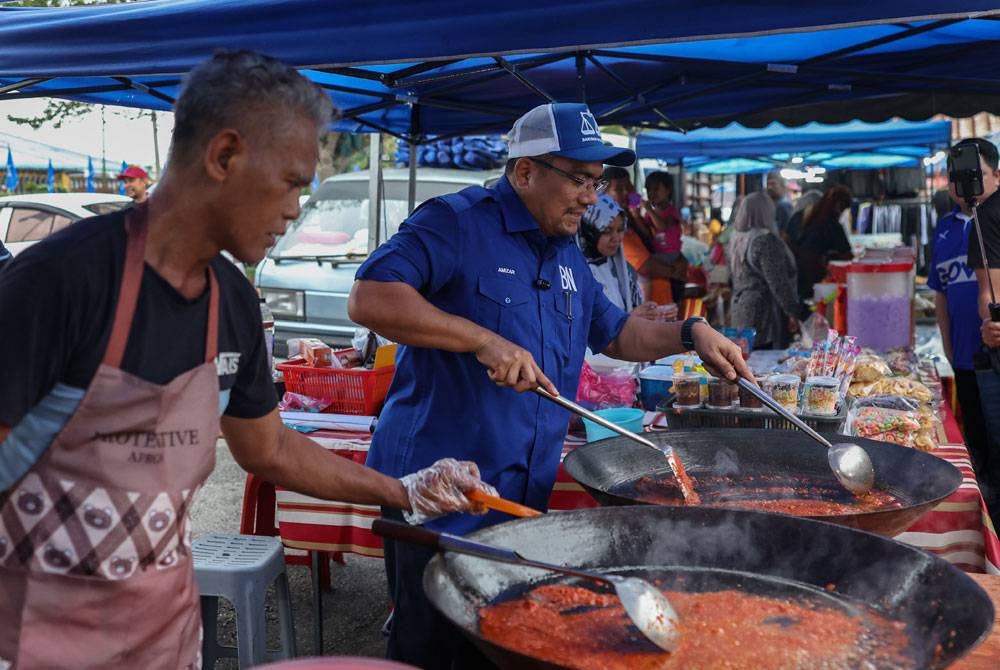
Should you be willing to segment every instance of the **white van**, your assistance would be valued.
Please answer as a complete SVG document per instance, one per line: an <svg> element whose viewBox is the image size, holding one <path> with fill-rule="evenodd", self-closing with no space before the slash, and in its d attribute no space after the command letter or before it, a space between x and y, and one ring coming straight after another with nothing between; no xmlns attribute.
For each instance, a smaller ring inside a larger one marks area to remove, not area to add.
<svg viewBox="0 0 1000 670"><path fill-rule="evenodd" d="M286 355L285 341L290 337L315 337L335 346L348 345L357 326L347 317L347 300L358 268L368 254L369 172L356 172L333 176L325 180L303 207L300 217L289 225L288 229L256 269L255 282L275 317L275 353L280 356ZM489 185L498 178L502 172L427 168L417 170L416 205L430 198L458 191L470 185ZM381 239L385 240L395 233L408 214L409 171L405 169L383 170Z"/></svg>

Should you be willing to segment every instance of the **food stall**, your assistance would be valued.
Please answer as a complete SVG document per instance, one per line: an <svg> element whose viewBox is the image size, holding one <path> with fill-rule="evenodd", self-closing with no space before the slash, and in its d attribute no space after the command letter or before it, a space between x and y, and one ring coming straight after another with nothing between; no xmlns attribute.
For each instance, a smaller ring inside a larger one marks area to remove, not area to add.
<svg viewBox="0 0 1000 670"><path fill-rule="evenodd" d="M860 442L869 439L955 467L960 475L945 496L931 499L928 510L891 531L895 538L970 573L1000 573L1000 544L989 520L942 383L933 366L921 361L907 347L884 353L863 350L855 336L840 337L831 332L811 346L783 352L748 352L748 359L771 396L825 432L846 431ZM632 400L645 401L655 407L644 415L645 434L670 442L694 428L705 434L719 426L748 427L794 436L770 411L754 404L724 383L704 375L694 356L661 361L660 370L651 380L662 397L651 403L643 397L642 372L632 379ZM371 532L372 522L380 516L378 508L325 501L271 487L274 502L269 511L275 522L271 524L288 548L313 552L348 552L371 557L381 556L381 540ZM302 423L316 429L309 434L336 456L363 462L370 442L372 422L381 399L371 396L373 385L361 405L373 415L359 417L353 429L324 427L323 413ZM569 510L595 507L599 504L563 466L549 501L550 510ZM564 445L564 456L576 453L587 442L578 429L569 430ZM258 481L247 487L258 492L269 484ZM967 663L968 659L955 667L989 667ZM373 373L354 368L354 377ZM299 368L303 362L293 362L288 365ZM327 378L342 374L325 372ZM678 443L678 455L686 456ZM332 417L328 426L338 425Z"/></svg>

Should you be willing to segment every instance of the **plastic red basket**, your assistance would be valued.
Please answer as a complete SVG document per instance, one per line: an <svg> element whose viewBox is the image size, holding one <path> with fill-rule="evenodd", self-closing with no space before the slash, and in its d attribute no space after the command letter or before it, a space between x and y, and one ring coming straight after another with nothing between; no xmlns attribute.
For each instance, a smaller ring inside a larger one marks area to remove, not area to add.
<svg viewBox="0 0 1000 670"><path fill-rule="evenodd" d="M383 406L395 369L394 365L372 370L362 369L317 368L306 366L302 360L275 365L277 369L283 372L286 391L326 400L332 404L322 411L330 413L376 416Z"/></svg>

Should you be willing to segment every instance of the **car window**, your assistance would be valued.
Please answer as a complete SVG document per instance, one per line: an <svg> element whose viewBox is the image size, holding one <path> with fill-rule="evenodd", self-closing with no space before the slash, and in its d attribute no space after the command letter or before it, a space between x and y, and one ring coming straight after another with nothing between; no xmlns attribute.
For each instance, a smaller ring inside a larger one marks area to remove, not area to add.
<svg viewBox="0 0 1000 670"><path fill-rule="evenodd" d="M75 220L67 216L59 214L54 214L53 216L51 233L54 233L66 227Z"/></svg>
<svg viewBox="0 0 1000 670"><path fill-rule="evenodd" d="M52 212L22 207L13 207L5 242L21 242L36 241L42 239L51 233L55 216Z"/></svg>
<svg viewBox="0 0 1000 670"><path fill-rule="evenodd" d="M83 208L97 215L102 215L112 213L121 209L131 202L128 201L108 201L83 205Z"/></svg>
<svg viewBox="0 0 1000 670"><path fill-rule="evenodd" d="M367 254L369 202L367 181L326 182L305 206L299 218L292 223L269 255L274 258L326 255ZM383 214L384 230L387 238L394 234L408 214L407 184L403 182L387 182L384 187ZM416 205L429 198L459 190L469 184L447 182L417 182Z"/></svg>

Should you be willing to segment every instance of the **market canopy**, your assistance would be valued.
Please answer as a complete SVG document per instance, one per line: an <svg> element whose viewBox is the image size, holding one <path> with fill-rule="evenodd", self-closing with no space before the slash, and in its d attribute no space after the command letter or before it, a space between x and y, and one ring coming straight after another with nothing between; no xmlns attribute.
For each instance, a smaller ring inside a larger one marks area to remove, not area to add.
<svg viewBox="0 0 1000 670"><path fill-rule="evenodd" d="M0 8L0 99L52 96L116 105L170 109L184 73L217 48L248 48L269 53L299 68L329 92L344 113L337 130L384 131L413 140L506 129L529 107L550 100L586 100L602 123L634 126L765 125L775 119L794 126L807 121L883 120L895 116L922 120L938 112L960 117L984 110L1000 113L1000 63L988 56L1000 43L1000 12L993 1L956 1L944 11L939 0L818 4L795 2L768 3L751 8L733 0L718 2L627 0L612 5L584 0L542 3L519 0L475 6L461 0L420 3L396 0L373 3L314 0L155 0L140 3L60 8Z"/></svg>
<svg viewBox="0 0 1000 670"><path fill-rule="evenodd" d="M891 121L875 124L854 121L842 124L811 123L798 127L789 127L776 122L762 128L750 128L734 123L722 128L701 128L684 134L674 131L651 130L640 133L635 145L638 157L657 159L670 163L682 163L689 169L711 172L719 172L727 169L742 172L767 171L797 155L805 163L831 168L863 168L918 165L921 159L949 145L951 137L950 121L911 122L907 121ZM747 159L732 163L730 159Z"/></svg>

